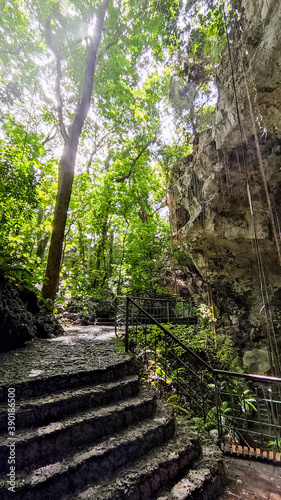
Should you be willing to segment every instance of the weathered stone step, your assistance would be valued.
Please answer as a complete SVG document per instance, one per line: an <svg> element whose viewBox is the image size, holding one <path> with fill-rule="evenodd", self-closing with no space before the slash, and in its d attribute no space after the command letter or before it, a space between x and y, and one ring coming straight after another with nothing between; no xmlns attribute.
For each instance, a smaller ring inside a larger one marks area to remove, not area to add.
<svg viewBox="0 0 281 500"><path fill-rule="evenodd" d="M108 321L102 320L97 320L95 324L95 326L113 327L114 327L114 320L113 322L106 320Z"/></svg>
<svg viewBox="0 0 281 500"><path fill-rule="evenodd" d="M200 459L185 476L168 491L165 492L156 497L159 500L216 500L222 487L223 477L224 472L223 467L222 452L214 445L210 444L202 447L202 455ZM99 500L98 497L94 500Z"/></svg>
<svg viewBox="0 0 281 500"><path fill-rule="evenodd" d="M86 488L88 484L92 485L101 481L110 474L114 473L118 468L126 466L152 449L170 439L174 433L174 419L171 409L163 403L158 403L159 408L154 418L140 422L137 426L133 426L114 435L97 445L78 452L60 462L53 463L33 471L29 474L16 476L16 490L12 497L18 500L41 500L48 499L57 500L68 494L81 491ZM5 484L6 488L0 486L0 500L7 500L11 498L7 488L7 476L0 477L0 485Z"/></svg>
<svg viewBox="0 0 281 500"><path fill-rule="evenodd" d="M192 467L195 462L201 455L201 446L198 434L186 419L182 418L176 418L176 432L173 438L168 442L155 448L143 457L129 466L122 469L96 486L90 487L78 494L73 494L65 496L62 500L132 500L149 499L169 484Z"/></svg>
<svg viewBox="0 0 281 500"><path fill-rule="evenodd" d="M44 396L44 395L85 386L110 382L115 381L131 374L135 374L137 370L133 359L126 359L110 366L104 368L58 374L44 378L39 377L31 380L27 380L20 382L13 383L12 386L15 390L16 397L16 401ZM8 390L11 386L11 384L4 384L0 386L0 404L7 404L8 394Z"/></svg>
<svg viewBox="0 0 281 500"><path fill-rule="evenodd" d="M98 317L96 320L96 326L114 326L115 322L115 318L114 317L108 318Z"/></svg>
<svg viewBox="0 0 281 500"><path fill-rule="evenodd" d="M16 433L20 428L46 425L65 416L76 413L80 411L111 403L137 395L139 391L139 383L138 376L133 375L119 381L96 386L86 386L80 389L72 389L59 393L54 393L40 398L21 401L16 405L16 419L15 421ZM7 433L7 405L0 405L0 433Z"/></svg>
<svg viewBox="0 0 281 500"><path fill-rule="evenodd" d="M143 388L139 395L113 405L105 406L62 419L58 422L54 422L46 426L35 429L29 429L16 432L16 457L17 471L22 469L29 470L33 465L42 466L46 465L52 461L59 460L67 456L70 451L86 445L97 443L114 433L144 419L152 417L156 410L156 394L149 388ZM2 440L0 447L0 470L5 472L9 471L8 462L9 449L7 445L11 442L10 436Z"/></svg>

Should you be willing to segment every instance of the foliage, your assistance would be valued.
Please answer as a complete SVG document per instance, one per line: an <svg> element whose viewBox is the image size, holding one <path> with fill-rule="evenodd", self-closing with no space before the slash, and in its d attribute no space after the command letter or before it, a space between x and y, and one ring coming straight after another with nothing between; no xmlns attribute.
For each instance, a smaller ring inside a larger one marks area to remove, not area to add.
<svg viewBox="0 0 281 500"><path fill-rule="evenodd" d="M168 398L167 401L168 402L171 404L175 411L182 414L187 415L189 414L188 410L182 406L182 399L180 395L178 394L174 394Z"/></svg>
<svg viewBox="0 0 281 500"><path fill-rule="evenodd" d="M216 100L215 78L216 70L226 44L226 34L223 10L223 2L219 0L213 0L207 1L202 0L198 2L188 1L183 5L181 14L182 18L188 19L188 23L181 23L181 42L176 58L175 67L177 71L173 74L170 84L170 96L178 126L184 133L188 144L196 141L198 134L210 127Z"/></svg>
<svg viewBox="0 0 281 500"><path fill-rule="evenodd" d="M82 174L76 176L69 213L69 219L64 251L62 293L71 287L72 295L83 293L98 295L99 291L125 293L153 293L159 289L159 278L158 274L162 254L167 250L167 222L159 215L157 208L162 206L165 191L160 178L154 168L149 165L149 159L141 158L142 169L135 172L128 181L116 182L116 177L120 178L124 167L120 160L121 173L117 171L116 161L104 172L99 173L99 176ZM140 174L145 172L145 176Z"/></svg>
<svg viewBox="0 0 281 500"><path fill-rule="evenodd" d="M268 446L272 447L272 448L274 452L279 452L280 454L281 446L281 439L274 439L276 440L271 440L268 442Z"/></svg>
<svg viewBox="0 0 281 500"><path fill-rule="evenodd" d="M73 185L64 239L60 297L86 294L100 297L114 293L146 294L151 295L170 291L161 282L162 263L169 260L169 232L166 212L167 194L173 164L192 150L188 141L182 139L178 130L175 140L164 138L162 121L171 115L170 97L174 104L178 99L180 112L186 121L185 111L195 106L188 120L194 121L196 132L208 127L213 104L209 102L202 107L202 96L211 92L210 83L224 43L224 30L218 1L209 2L208 9L201 9L200 2L161 1L155 0L116 1L109 4L98 53L90 110L81 133ZM2 130L4 141L1 145L2 165L1 203L3 207L0 265L26 267L32 274L31 281L41 287L52 228L52 218L57 186L58 157L81 98L90 39L93 35L96 12L101 2L41 0L26 2L3 2L0 29L1 52L0 95L2 106ZM182 15L190 20L190 26L181 27ZM4 202L7 191L10 200ZM190 31L187 44L186 29ZM183 91L182 85L191 87Z"/></svg>
<svg viewBox="0 0 281 500"><path fill-rule="evenodd" d="M226 369L233 368L232 361L232 344L230 340L220 335L216 336L214 330L215 319L213 318L211 310L209 306L203 305L198 308L186 304L186 312L184 311L185 317L193 316L197 316L197 324L187 325L173 325L170 323L162 325L167 329L180 341L200 356L214 368ZM146 343L147 348L153 351L153 347L155 344L155 339L157 339L157 354L159 358L162 349L164 353L165 345L165 341L163 332L157 325L151 325L146 327L145 331L139 333L138 340L138 344L141 350ZM184 355L184 349L179 345L174 348L178 356ZM182 306L178 303L175 308L175 314L178 307L182 313Z"/></svg>
<svg viewBox="0 0 281 500"><path fill-rule="evenodd" d="M170 331L179 342L175 342L156 325L148 325L140 329L131 337L131 346L138 358L142 362L143 378L157 389L159 395L174 403L175 408L189 415L201 431L205 430L218 429L217 417L219 412L221 424L225 433L232 433L232 424L236 417L248 419L252 412L256 412L256 400L244 380L238 377L230 377L218 378L216 391L213 377L205 368L194 361L194 366L187 352L180 344L184 345L198 355L213 368L229 370L233 368L231 348L231 342L218 336L215 343L214 328L215 321L211 308L203 304L199 308L191 307L184 309L177 304L174 310L175 315L174 324L179 312L181 317L192 317L197 316L197 325L178 325L166 324L162 326ZM204 391L202 395L206 410L204 414L194 416L194 411L189 404L188 389L183 388L187 385L193 385L193 391L198 391L198 397Z"/></svg>
<svg viewBox="0 0 281 500"><path fill-rule="evenodd" d="M169 331L181 342L200 356L212 366L222 369L228 367L231 362L231 343L224 339L220 338L217 346L215 346L213 324L213 319L209 308L205 305L200 307L199 309L194 307L186 309L187 317L197 315L198 319L198 325L173 325L170 323L162 325ZM170 381L181 373L177 370L168 376L168 372L166 368L166 351L169 350L169 340L158 326L154 325L149 325L142 329L138 329L136 351L137 355L142 358L146 357L149 361L150 369L157 373L163 372L166 378ZM179 345L173 345L173 350L179 358L185 353L184 348ZM178 303L174 311L177 312Z"/></svg>
<svg viewBox="0 0 281 500"><path fill-rule="evenodd" d="M0 143L0 211L1 215L0 226L0 267L13 276L19 279L23 279L31 285L35 284L42 275L43 270L40 266L40 257L37 253L41 238L50 230L48 216L48 203L52 204L52 190L49 184L48 174L54 175L54 166L52 161L43 162L42 157L45 153L40 137L32 133L27 133L21 125L16 123L13 118L6 116L3 125L6 136ZM46 212L43 216L43 208ZM48 192L46 189L48 183Z"/></svg>
<svg viewBox="0 0 281 500"><path fill-rule="evenodd" d="M143 1L110 2L100 45L90 112L82 131L77 163L77 168L65 235L61 294L73 295L86 294L102 295L109 292L142 291L153 293L159 290L158 273L163 252L167 251L167 223L161 214L165 201L167 185L162 167L158 165L157 154L161 150L159 109L168 98L169 69L157 69L166 56L166 51L173 52L177 41L177 17L180 6L179 0ZM51 214L56 186L57 146L62 144L58 132L64 137L72 122L76 107L81 97L89 37L93 35L94 20L99 2L92 4L74 1L35 0L28 3L20 2L4 5L1 23L2 60L0 94L4 108L9 110L15 125L13 140L11 124L6 145L14 145L31 162L26 168L36 184L28 188L28 180L21 175L21 191L25 183L29 196L34 196L34 205L31 210L21 194L18 214L26 214L25 221L18 224L29 243L29 251L15 239L15 261L30 268L34 264L33 280L39 287L51 232ZM12 254L6 245L7 252L3 259L7 263ZM13 166L20 164L14 151ZM11 244L12 234L7 227Z"/></svg>

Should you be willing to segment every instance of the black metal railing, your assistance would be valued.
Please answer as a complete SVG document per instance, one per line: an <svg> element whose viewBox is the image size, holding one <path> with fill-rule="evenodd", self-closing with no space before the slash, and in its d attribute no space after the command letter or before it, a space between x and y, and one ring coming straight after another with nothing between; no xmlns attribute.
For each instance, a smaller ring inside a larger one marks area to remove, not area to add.
<svg viewBox="0 0 281 500"><path fill-rule="evenodd" d="M150 324L152 320L146 315L148 314L161 323L192 324L196 322L196 316L194 316L194 305L189 301L172 297L164 298L131 297L132 301L130 307L130 314L127 321L131 326L137 324L141 325ZM126 297L124 296L117 296L115 299L115 327L116 335L118 335L118 330L123 331L126 323ZM132 303L135 302L145 311L145 314L136 306Z"/></svg>
<svg viewBox="0 0 281 500"><path fill-rule="evenodd" d="M126 349L131 350L145 361L149 361L153 368L163 380L163 383L172 386L175 391L183 396L192 413L203 420L205 429L217 429L218 434L222 449L227 449L237 443L238 448L245 447L257 456L261 449L272 457L274 452L279 451L281 443L281 379L216 369L212 368L209 364L174 335L171 330L161 324L171 322L177 325L177 316L181 323L185 320L187 324L194 321L191 305L178 306L176 300L171 301L167 307L166 298L161 305L152 304L153 299L118 297L116 301L116 334L121 331L124 336ZM157 318L153 316L152 311L156 311ZM183 312L179 313L181 306Z"/></svg>

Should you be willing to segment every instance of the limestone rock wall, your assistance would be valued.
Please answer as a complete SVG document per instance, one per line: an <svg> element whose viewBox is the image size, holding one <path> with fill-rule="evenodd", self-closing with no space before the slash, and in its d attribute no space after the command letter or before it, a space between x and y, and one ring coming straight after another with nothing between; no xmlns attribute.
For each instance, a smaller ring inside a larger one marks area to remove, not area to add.
<svg viewBox="0 0 281 500"><path fill-rule="evenodd" d="M242 29L231 34L231 53L235 78L236 92L241 120L243 147L238 122L231 67L228 50L224 54L217 76L219 98L212 129L202 134L193 154L181 160L174 168L170 193L171 197L174 247L178 247L199 275L211 285L214 302L219 319L218 326L231 336L241 356L248 350L266 345L266 330L256 245L258 245L274 318L278 341L281 347L281 275L278 254L273 232L272 218L275 222L277 238L280 229L277 225L281 219L281 3L274 0L242 0L236 3L242 16L239 22ZM248 197L247 176L253 205L255 230ZM255 138L253 123L257 134Z"/></svg>
<svg viewBox="0 0 281 500"><path fill-rule="evenodd" d="M257 100L255 117L261 119L261 126L273 133L281 133L281 106L281 5L279 1L273 0L239 0L232 3L239 9L242 16L237 30L230 35L231 42L231 55L235 76L236 89L240 111L243 121L243 129L246 137L253 135L245 82L245 73L251 97ZM219 90L219 98L213 126L212 136L218 149L236 146L240 141L240 135L238 126L236 106L230 60L228 50L226 50L217 74L217 83ZM254 86L257 92L253 94Z"/></svg>

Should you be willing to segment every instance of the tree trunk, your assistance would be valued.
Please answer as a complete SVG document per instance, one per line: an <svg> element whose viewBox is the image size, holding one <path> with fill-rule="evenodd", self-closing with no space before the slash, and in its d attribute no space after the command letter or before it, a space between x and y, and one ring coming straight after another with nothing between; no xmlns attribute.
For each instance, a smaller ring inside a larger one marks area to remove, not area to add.
<svg viewBox="0 0 281 500"><path fill-rule="evenodd" d="M59 168L59 182L54 216L53 223L53 227L46 271L46 282L43 286L42 292L45 299L49 298L53 301L57 292L59 281L59 277L61 265L63 243L68 210L72 187L74 175L75 162L78 144L77 140L76 149L72 148L69 141L65 144Z"/></svg>
<svg viewBox="0 0 281 500"><path fill-rule="evenodd" d="M43 286L42 293L44 298L54 300L58 289L64 235L68 209L71 195L75 166L77 151L81 132L90 107L93 85L97 53L101 38L105 15L107 11L110 0L103 0L98 12L94 36L91 38L87 53L85 76L82 99L77 108L76 114L66 139L59 167L59 176L58 189L55 208L52 234L45 278L45 282Z"/></svg>
<svg viewBox="0 0 281 500"><path fill-rule="evenodd" d="M113 260L113 256L114 238L114 231L112 230L110 231L109 244L109 251L108 268L108 278L111 278L112 274Z"/></svg>
<svg viewBox="0 0 281 500"><path fill-rule="evenodd" d="M96 257L96 271L100 270L101 267L101 263L102 257L104 262L104 255L107 236L108 224L108 214L106 214L106 218L103 222L102 224L101 239L98 245L98 247ZM103 279L101 276L98 272L94 280L93 284L93 288L99 288L101 284L102 284L104 280L104 276L106 275L106 267L104 264L104 274Z"/></svg>

